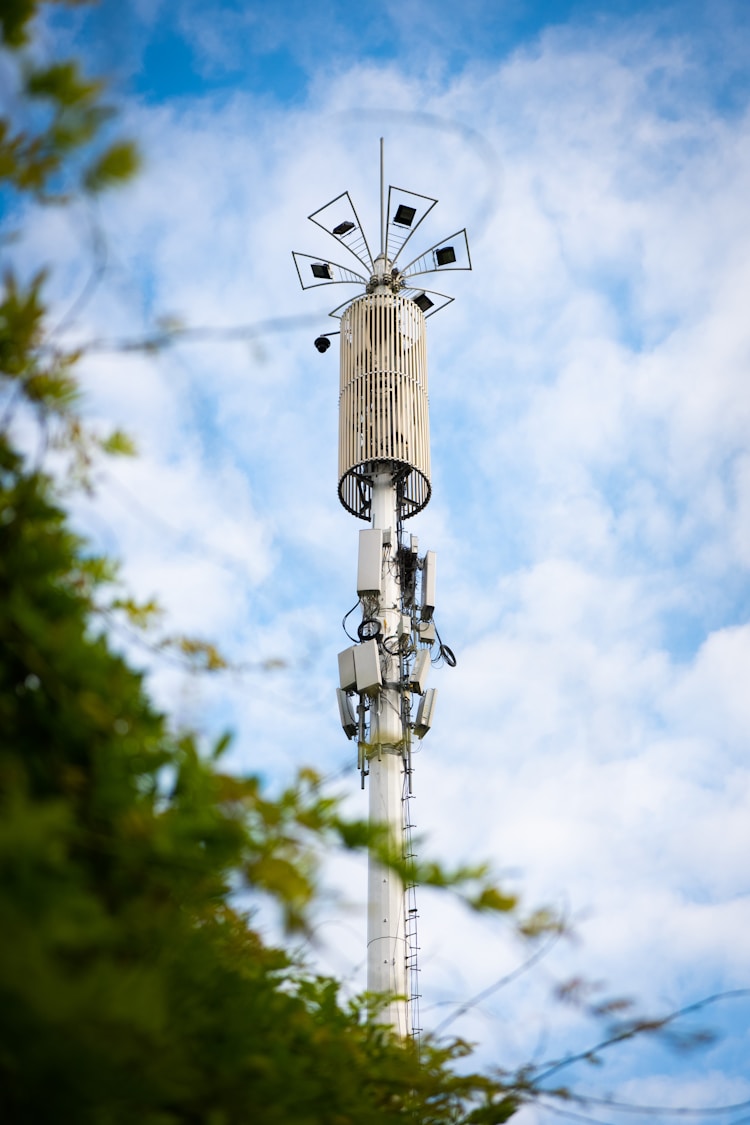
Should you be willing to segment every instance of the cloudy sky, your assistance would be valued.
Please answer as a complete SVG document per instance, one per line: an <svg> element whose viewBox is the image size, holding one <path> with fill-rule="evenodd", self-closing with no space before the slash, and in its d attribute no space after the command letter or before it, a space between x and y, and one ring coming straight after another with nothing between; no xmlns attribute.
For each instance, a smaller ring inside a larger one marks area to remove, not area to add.
<svg viewBox="0 0 750 1125"><path fill-rule="evenodd" d="M474 271L441 279L457 300L429 322L433 500L410 529L439 556L438 627L459 663L431 674L439 695L436 723L417 759L415 818L433 853L448 859L491 858L530 905L548 902L564 909L577 936L448 1026L478 1043L484 1063L553 1059L600 1034L550 998L556 983L578 973L660 1014L717 992L750 987L750 766L750 392L750 10L742 0L660 2L503 0L289 3L104 0L98 10L59 15L44 33L53 49L84 51L92 69L110 75L126 128L141 144L145 169L134 187L90 209L40 215L18 251L27 263L55 258L51 295L61 316L85 290L68 323L69 338L99 342L84 364L90 418L124 426L138 442L139 459L101 470L95 501L79 504L76 518L92 539L121 558L130 588L166 607L170 629L214 638L239 669L199 680L162 661L152 665L153 690L178 719L209 733L234 728L233 767L287 779L298 764L313 763L364 813L352 748L339 729L334 696L342 617L355 601L357 527L337 501L337 348L319 356L312 339L337 327L326 315L350 291L300 290L290 251L330 254L326 236L305 217L347 188L377 241L379 136L385 137L386 181L441 200L424 225L425 246L466 225ZM720 1105L750 1099L750 1003L735 998L702 1014L721 1037L698 1055L674 1054L652 1043L614 1053L606 1068L573 1070L580 1088L644 1105ZM436 1027L527 957L502 926L469 919L448 902L425 895L420 903L424 1026ZM364 986L363 868L342 863L336 870L348 906L323 908L313 956L356 988ZM202 330L154 356L116 348L149 335L164 318ZM613 1108L589 1107L596 1120L623 1121Z"/></svg>

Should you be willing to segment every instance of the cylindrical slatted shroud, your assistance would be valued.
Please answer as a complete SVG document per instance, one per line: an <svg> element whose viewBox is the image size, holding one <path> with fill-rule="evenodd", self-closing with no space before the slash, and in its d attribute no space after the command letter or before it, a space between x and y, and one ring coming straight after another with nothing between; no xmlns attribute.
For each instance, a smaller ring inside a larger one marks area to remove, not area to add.
<svg viewBox="0 0 750 1125"><path fill-rule="evenodd" d="M425 317L413 300L389 293L375 293L358 298L347 308L341 319L339 427L339 496L345 508L362 519L370 518L371 475L389 464L399 479L399 504L403 519L415 514L428 504L431 491Z"/></svg>

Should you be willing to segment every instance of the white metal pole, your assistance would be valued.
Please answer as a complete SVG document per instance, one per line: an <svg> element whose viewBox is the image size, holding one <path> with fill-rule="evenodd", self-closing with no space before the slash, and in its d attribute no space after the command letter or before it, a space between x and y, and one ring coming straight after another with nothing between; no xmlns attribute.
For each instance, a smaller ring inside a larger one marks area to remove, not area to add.
<svg viewBox="0 0 750 1125"><path fill-rule="evenodd" d="M410 1033L407 994L405 911L404 885L397 875L370 856L368 879L368 991L380 993L386 992L401 998L392 1000L383 1013L383 1020L404 1037ZM400 856L403 851L404 732L399 685L401 658L384 653L383 686L373 705L370 734L369 769L369 823L386 825L390 847ZM397 635L400 613L400 580L396 561L397 533L396 488L392 472L385 470L374 474L372 492L372 527L390 530L391 548L385 552L383 582L378 615L384 637Z"/></svg>
<svg viewBox="0 0 750 1125"><path fill-rule="evenodd" d="M385 243L385 207L384 184L384 138L380 137L380 236L380 254L384 257L386 252Z"/></svg>

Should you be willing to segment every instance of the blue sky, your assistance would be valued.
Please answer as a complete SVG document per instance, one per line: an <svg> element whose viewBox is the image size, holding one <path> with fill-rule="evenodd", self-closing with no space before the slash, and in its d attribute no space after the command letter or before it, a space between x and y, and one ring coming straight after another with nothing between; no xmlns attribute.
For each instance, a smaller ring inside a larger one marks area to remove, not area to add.
<svg viewBox="0 0 750 1125"><path fill-rule="evenodd" d="M549 0L509 0L495 5L476 0L461 5L410 3L355 7L340 0L317 3L313 12L304 0L293 0L283 6L234 3L203 5L185 0L176 6L157 2L126 5L104 4L84 17L87 33L109 73L128 81L128 90L154 102L197 93L244 90L287 104L301 102L318 76L348 68L353 60L403 64L422 72L432 69L447 77L462 70L496 62L551 29L562 27L584 33L642 23L665 40L680 36L707 61L722 61L712 78L718 95L731 99L735 89L744 90L747 82L741 45L736 59L727 50L727 39L748 30L748 14L744 4L723 0L710 4L698 0L656 5L635 0Z"/></svg>
<svg viewBox="0 0 750 1125"><path fill-rule="evenodd" d="M85 51L92 69L110 73L126 125L144 151L143 176L93 215L107 248L106 270L68 331L75 341L135 339L164 315L228 333L178 344L154 357L102 347L85 360L88 411L96 425L121 424L136 437L140 458L101 470L96 496L76 509L81 528L120 557L134 591L161 599L173 628L216 638L243 670L201 682L166 664L151 667L152 689L178 719L210 732L234 727L233 764L281 779L304 761L337 775L353 812L363 811L352 752L337 724L334 695L341 618L354 602L357 526L336 500L337 352L318 355L312 342L345 292L300 292L290 250L327 254L326 236L305 217L348 188L368 230L377 231L378 137L385 136L387 181L441 200L425 225L425 246L466 224L475 268L449 281L455 302L429 322L433 499L411 529L439 556L438 627L460 663L433 673L439 713L417 761L417 824L446 859L490 856L529 901L565 904L581 941L560 944L538 969L454 1023L488 1063L548 1057L597 1033L549 998L555 982L581 972L661 1012L749 982L750 704L750 397L748 393L750 254L750 15L745 3L386 3L376 6L103 2L98 10L56 15L46 31L50 49ZM747 1005L732 1000L706 1018L729 1033L699 1056L678 1057L649 1045L614 1058L602 1074L580 1073L580 1086L643 1104L708 1106L750 1099ZM425 894L421 904L425 1026L430 1026L524 959L507 934ZM56 260L51 293L62 312L91 276L91 213L41 213L17 250L28 262ZM344 902L324 904L312 957L362 986L364 870L344 861L330 865ZM279 656L287 668L263 674L256 665ZM242 341L227 338L241 326L259 326Z"/></svg>

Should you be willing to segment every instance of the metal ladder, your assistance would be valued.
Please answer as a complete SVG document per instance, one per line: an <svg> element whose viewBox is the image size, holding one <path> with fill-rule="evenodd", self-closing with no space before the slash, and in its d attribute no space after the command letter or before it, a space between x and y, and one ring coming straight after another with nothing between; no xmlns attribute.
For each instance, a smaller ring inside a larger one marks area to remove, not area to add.
<svg viewBox="0 0 750 1125"><path fill-rule="evenodd" d="M418 932L417 885L413 878L407 877L405 892L405 911L406 968L409 988L408 1001L410 1034L418 1047L422 1030L420 1022L419 1001L421 997L419 975L418 955L419 951ZM411 865L416 857L414 852L412 831L415 826L412 821L413 795L410 791L408 772L408 767L404 772L404 788L402 800L403 808L404 855L407 865Z"/></svg>

